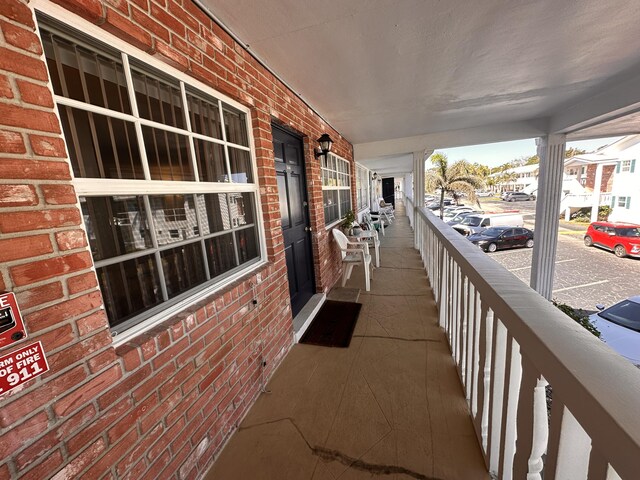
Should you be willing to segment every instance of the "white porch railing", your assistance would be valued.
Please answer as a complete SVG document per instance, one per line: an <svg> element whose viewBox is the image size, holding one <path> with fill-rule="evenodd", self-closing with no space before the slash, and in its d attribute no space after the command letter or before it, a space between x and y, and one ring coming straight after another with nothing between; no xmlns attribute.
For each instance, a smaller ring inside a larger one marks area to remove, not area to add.
<svg viewBox="0 0 640 480"><path fill-rule="evenodd" d="M410 226L413 228L414 220L414 206L413 199L410 197L405 195L404 199L404 203L406 208L406 214L409 219Z"/></svg>
<svg viewBox="0 0 640 480"><path fill-rule="evenodd" d="M517 479L574 480L637 479L640 471L640 371L621 357L476 247L423 208L418 208L415 232L423 262L432 286L439 310L440 325L446 332L464 389L474 425L489 471L498 479ZM547 383L552 386L552 404L549 412L545 392Z"/></svg>

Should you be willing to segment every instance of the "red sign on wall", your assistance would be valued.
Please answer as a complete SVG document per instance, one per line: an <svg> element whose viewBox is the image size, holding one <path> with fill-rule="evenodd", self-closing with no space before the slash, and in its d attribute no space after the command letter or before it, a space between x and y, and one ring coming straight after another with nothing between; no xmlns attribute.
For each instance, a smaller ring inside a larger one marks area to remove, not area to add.
<svg viewBox="0 0 640 480"><path fill-rule="evenodd" d="M49 368L41 342L38 342L25 346L20 349L0 357L0 395L5 393L34 378L47 372Z"/></svg>
<svg viewBox="0 0 640 480"><path fill-rule="evenodd" d="M14 293L10 292L0 294L0 349L13 343L23 339L27 336Z"/></svg>

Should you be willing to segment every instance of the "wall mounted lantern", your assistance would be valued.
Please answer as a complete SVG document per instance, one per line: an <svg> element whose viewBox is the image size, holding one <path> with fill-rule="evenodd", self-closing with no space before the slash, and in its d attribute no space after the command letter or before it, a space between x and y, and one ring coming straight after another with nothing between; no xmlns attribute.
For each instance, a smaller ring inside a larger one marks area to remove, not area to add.
<svg viewBox="0 0 640 480"><path fill-rule="evenodd" d="M378 180L378 176L377 172L374 172L372 175L372 180L374 181Z"/></svg>
<svg viewBox="0 0 640 480"><path fill-rule="evenodd" d="M314 155L316 159L321 156L325 156L325 160L327 155L331 150L333 142L329 135L325 133L316 141L319 143L320 147L314 150Z"/></svg>

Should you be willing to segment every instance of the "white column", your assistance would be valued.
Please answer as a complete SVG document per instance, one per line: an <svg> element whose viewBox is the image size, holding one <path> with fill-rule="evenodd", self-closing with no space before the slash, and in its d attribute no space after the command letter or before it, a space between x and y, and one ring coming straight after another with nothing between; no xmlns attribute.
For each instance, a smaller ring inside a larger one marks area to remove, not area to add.
<svg viewBox="0 0 640 480"><path fill-rule="evenodd" d="M603 169L603 163L597 164L595 179L594 188L592 196L591 222L598 221L598 212L600 204L601 190L602 179Z"/></svg>
<svg viewBox="0 0 640 480"><path fill-rule="evenodd" d="M414 223L413 221L414 229L417 224L417 209L424 206L424 198L425 186L424 182L425 168L425 161L426 151L422 150L413 153L414 168L413 171L413 191L414 205L415 209L413 213ZM415 229L414 239L416 248L419 248L422 240L421 237L421 229Z"/></svg>
<svg viewBox="0 0 640 480"><path fill-rule="evenodd" d="M536 139L537 151L540 161L537 202L535 220L535 240L533 253L530 286L547 299L552 300L553 283L557 245L559 212L562 190L562 184L566 139L565 135L549 135Z"/></svg>

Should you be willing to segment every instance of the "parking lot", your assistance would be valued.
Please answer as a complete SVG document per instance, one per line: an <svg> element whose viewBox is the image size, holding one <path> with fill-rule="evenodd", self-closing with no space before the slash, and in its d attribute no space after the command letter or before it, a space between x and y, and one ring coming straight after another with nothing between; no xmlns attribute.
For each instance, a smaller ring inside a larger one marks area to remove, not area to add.
<svg viewBox="0 0 640 480"><path fill-rule="evenodd" d="M616 257L613 253L597 248L584 246L583 237L588 225L574 225L561 221L556 259L553 296L557 301L588 311L595 311L595 303L601 303L608 306L632 295L640 295L640 259ZM519 249L499 251L488 255L506 268L522 281L529 284L531 268L532 249L521 248ZM525 220L525 227L533 229L535 218L535 201L508 203L497 200L481 199L482 209L486 211L520 210Z"/></svg>

